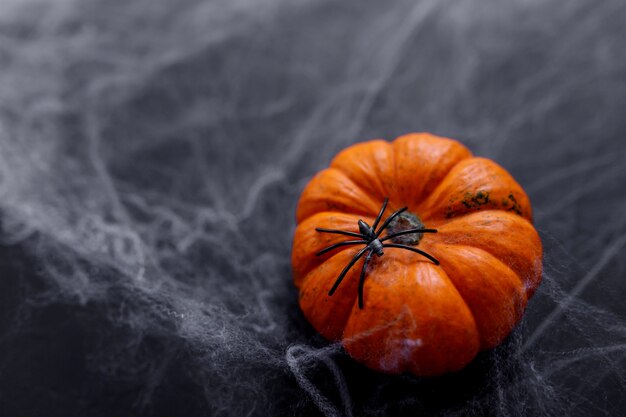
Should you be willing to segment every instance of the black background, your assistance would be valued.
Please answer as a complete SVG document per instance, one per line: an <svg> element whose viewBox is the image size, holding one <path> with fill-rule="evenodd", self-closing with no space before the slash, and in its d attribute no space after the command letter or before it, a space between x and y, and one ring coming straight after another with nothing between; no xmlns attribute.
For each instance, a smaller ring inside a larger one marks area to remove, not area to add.
<svg viewBox="0 0 626 417"><path fill-rule="evenodd" d="M626 238L626 3L619 1L315 1L244 0L201 2L196 0L26 1L4 1L0 6L0 217L3 226L0 253L0 416L214 415L339 415L372 416L403 415L597 416L626 414L626 319L624 259ZM379 375L360 366L316 334L299 311L289 263L296 201L305 183L341 149L354 142L379 137L389 139L414 130L458 138L478 155L490 157L508 169L529 193L545 250L545 278L523 321L502 346L482 354L464 371L434 379Z"/></svg>

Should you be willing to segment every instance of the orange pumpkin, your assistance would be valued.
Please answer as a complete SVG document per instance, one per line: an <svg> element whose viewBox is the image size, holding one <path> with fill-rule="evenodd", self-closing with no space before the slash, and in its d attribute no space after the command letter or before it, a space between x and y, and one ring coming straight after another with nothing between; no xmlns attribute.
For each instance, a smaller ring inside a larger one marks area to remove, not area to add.
<svg viewBox="0 0 626 417"><path fill-rule="evenodd" d="M401 136L391 143L381 140L359 143L340 152L326 169L318 173L303 190L297 209L297 227L293 241L292 264L295 284L299 291L299 304L308 321L327 339L340 342L353 358L373 369L387 373L411 372L421 376L434 376L463 368L481 351L500 344L521 318L527 302L541 281L542 267L542 244L532 222L531 206L526 193L507 171L491 160L477 157L457 141L424 133ZM373 250L374 235L367 237L387 197L389 211L408 207L379 232L378 241L396 244ZM365 248L373 249L347 269L348 264ZM367 243L336 245L356 238ZM330 230L347 231L351 238ZM416 250L404 250L400 247L408 246ZM345 268L343 279L337 279Z"/></svg>

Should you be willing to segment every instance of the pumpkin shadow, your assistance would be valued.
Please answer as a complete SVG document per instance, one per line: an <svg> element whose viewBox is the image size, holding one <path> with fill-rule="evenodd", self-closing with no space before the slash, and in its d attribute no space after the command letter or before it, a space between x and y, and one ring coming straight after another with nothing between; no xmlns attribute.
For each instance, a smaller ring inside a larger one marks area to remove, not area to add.
<svg viewBox="0 0 626 417"><path fill-rule="evenodd" d="M355 415L367 415L379 413L383 410L385 415L427 415L454 414L455 410L467 412L468 405L473 403L476 415L488 415L491 410L489 398L495 389L491 380L494 369L494 356L500 356L507 349L506 345L496 348L497 352L482 352L463 370L437 377L418 377L408 373L397 375L386 375L375 372L357 363L344 353L338 356L337 360L345 375L355 409Z"/></svg>

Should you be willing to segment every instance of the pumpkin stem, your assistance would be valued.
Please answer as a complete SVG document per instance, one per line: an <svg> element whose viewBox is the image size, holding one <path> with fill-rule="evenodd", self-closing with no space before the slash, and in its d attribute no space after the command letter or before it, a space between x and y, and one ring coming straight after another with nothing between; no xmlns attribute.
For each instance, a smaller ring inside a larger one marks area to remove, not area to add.
<svg viewBox="0 0 626 417"><path fill-rule="evenodd" d="M391 222L388 228L388 235L384 238L385 240L392 239L394 243L417 246L422 238L424 233L436 233L436 229L426 229L424 224L418 216L410 212L404 212Z"/></svg>
<svg viewBox="0 0 626 417"><path fill-rule="evenodd" d="M408 209L408 207L403 207L392 214L388 217L380 228L376 233L376 237L380 236L380 235L395 218Z"/></svg>

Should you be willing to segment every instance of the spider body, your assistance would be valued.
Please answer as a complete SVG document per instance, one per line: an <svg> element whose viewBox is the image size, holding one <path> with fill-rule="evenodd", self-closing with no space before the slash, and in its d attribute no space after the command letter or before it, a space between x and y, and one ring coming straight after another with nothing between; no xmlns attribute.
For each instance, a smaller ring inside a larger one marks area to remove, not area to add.
<svg viewBox="0 0 626 417"><path fill-rule="evenodd" d="M361 234L365 237L368 246L375 252L377 256L381 257L384 253L383 249L383 245L376 235L375 230L362 220L359 220L358 223Z"/></svg>
<svg viewBox="0 0 626 417"><path fill-rule="evenodd" d="M358 251L352 259L341 272L328 294L329 296L333 295L347 273L361 257L366 256L361 271L358 289L358 305L361 310L363 307L363 287L369 262L375 253L378 257L384 256L384 248L395 248L408 250L419 254L427 258L437 265L439 265L439 261L427 253L409 245L394 243L382 243L401 236L419 233L437 233L436 229L412 228L399 231L388 235L383 238L379 238L395 218L407 210L407 206L396 211L388 217L378 229L377 228L383 215L388 203L388 198L386 198L371 228L364 220L359 220L358 223L360 233L351 232L343 230L316 228L316 232L338 234L359 238L359 240L349 240L337 243L319 251L316 255L320 256L330 251L343 246L363 244L366 246Z"/></svg>

